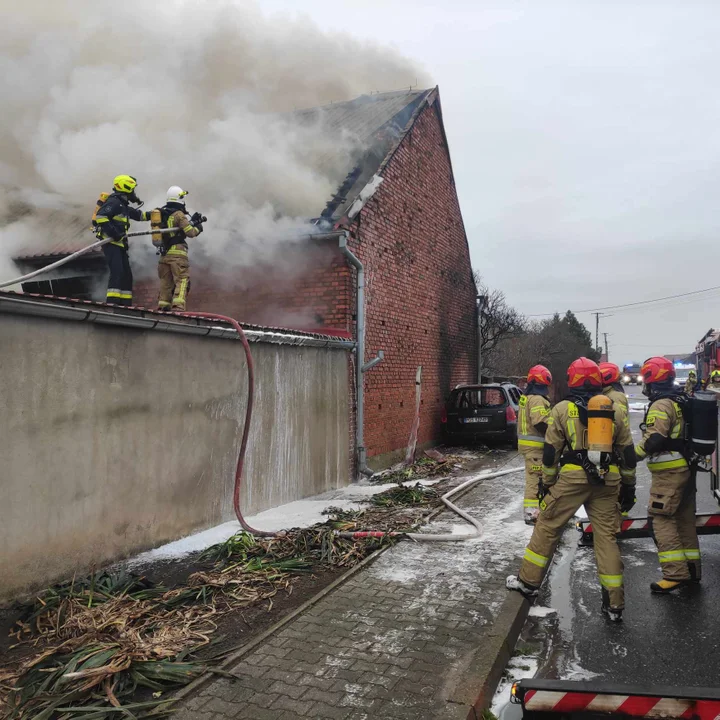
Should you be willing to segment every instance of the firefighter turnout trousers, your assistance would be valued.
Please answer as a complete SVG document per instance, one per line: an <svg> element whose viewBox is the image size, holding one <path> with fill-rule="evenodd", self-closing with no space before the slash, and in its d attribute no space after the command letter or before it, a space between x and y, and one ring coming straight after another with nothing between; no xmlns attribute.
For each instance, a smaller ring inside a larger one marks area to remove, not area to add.
<svg viewBox="0 0 720 720"><path fill-rule="evenodd" d="M186 309L187 297L190 287L188 251L187 245L180 243L170 247L166 254L161 257L158 267L158 274L160 281L160 290L158 302L159 309L170 309L182 311Z"/></svg>
<svg viewBox="0 0 720 720"><path fill-rule="evenodd" d="M106 303L131 306L132 304L133 275L129 260L128 251L121 242L117 243L111 242L102 247L109 270L109 276Z"/></svg>
<svg viewBox="0 0 720 720"><path fill-rule="evenodd" d="M524 449L523 452L525 464L525 487L523 504L526 515L530 511L537 511L539 508L538 494L539 484L542 478L542 447L535 449Z"/></svg>
<svg viewBox="0 0 720 720"><path fill-rule="evenodd" d="M690 470L686 468L653 472L648 509L651 521L663 576L666 580L699 580L701 576L701 560L696 527L696 491L695 482Z"/></svg>
<svg viewBox="0 0 720 720"><path fill-rule="evenodd" d="M617 519L617 506L618 484L594 485L569 481L561 475L558 481L553 485L541 504L541 510L529 544L525 551L519 577L524 583L536 587L540 586L556 547L568 521L573 517L580 506L584 504L593 527L595 553L600 583L612 608L622 609L624 605L623 566L615 535Z"/></svg>

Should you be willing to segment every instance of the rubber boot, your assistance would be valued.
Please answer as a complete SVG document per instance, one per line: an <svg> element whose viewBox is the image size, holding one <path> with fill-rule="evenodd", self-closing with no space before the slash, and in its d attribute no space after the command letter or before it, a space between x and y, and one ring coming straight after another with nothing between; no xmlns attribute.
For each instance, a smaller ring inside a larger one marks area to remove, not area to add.
<svg viewBox="0 0 720 720"><path fill-rule="evenodd" d="M696 563L692 562L688 562L688 567L690 575L690 582L694 584L699 584L701 581L701 577L699 576L698 567Z"/></svg>
<svg viewBox="0 0 720 720"><path fill-rule="evenodd" d="M602 594L602 599L601 612L606 615L609 620L616 623L622 622L622 617L623 609L610 606L609 597L607 592L603 587Z"/></svg>
<svg viewBox="0 0 720 720"><path fill-rule="evenodd" d="M650 588L652 593L667 594L684 586L691 582L688 580L669 580L664 578L656 582L651 583Z"/></svg>
<svg viewBox="0 0 720 720"><path fill-rule="evenodd" d="M538 594L538 588L524 583L517 575L509 575L506 580L506 588L509 590L518 592L529 599L534 599Z"/></svg>

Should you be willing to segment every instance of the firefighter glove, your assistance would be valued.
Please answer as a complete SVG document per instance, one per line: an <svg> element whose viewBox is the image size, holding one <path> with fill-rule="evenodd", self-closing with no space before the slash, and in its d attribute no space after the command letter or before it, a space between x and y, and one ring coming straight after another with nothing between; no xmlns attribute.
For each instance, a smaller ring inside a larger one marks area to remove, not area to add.
<svg viewBox="0 0 720 720"><path fill-rule="evenodd" d="M620 486L619 497L619 503L621 512L626 513L630 511L637 501L635 495L636 486L633 484L623 484Z"/></svg>

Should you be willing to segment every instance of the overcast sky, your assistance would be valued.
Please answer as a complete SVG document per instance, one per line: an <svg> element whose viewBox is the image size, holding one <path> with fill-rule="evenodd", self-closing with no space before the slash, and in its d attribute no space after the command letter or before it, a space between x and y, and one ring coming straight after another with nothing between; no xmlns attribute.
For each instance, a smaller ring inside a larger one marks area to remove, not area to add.
<svg viewBox="0 0 720 720"><path fill-rule="evenodd" d="M393 46L419 63L438 84L473 264L492 286L504 290L510 302L526 315L587 309L666 296L718 285L720 146L720 3L715 0L424 0L302 0L302 12L325 28ZM716 292L639 310L608 311L599 329L609 333L610 357L620 364L655 354L689 351L710 326L720 327L720 290ZM259 0L267 13L298 14L298 0ZM586 313L579 316L594 332L594 318ZM374 90L387 90L380 77Z"/></svg>

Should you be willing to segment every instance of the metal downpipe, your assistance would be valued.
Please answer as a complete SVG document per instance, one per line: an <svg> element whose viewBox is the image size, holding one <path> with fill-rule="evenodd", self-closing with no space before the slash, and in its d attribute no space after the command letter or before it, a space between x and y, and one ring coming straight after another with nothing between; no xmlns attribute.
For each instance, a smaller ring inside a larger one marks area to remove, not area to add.
<svg viewBox="0 0 720 720"><path fill-rule="evenodd" d="M356 399L357 403L356 420L356 443L358 462L358 471L364 475L371 476L375 473L367 467L366 450L364 442L364 390L363 367L365 360L365 274L363 265L347 246L348 233L344 232L339 239L339 248L347 260L357 269L357 308L356 312L357 322L356 369Z"/></svg>

